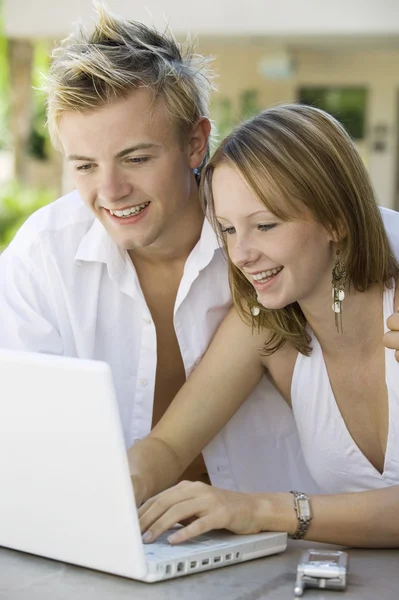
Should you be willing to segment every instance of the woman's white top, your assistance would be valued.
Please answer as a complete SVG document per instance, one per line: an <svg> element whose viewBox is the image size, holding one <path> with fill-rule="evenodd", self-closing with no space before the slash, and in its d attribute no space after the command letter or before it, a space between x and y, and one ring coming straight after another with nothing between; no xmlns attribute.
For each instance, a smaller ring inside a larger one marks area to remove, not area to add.
<svg viewBox="0 0 399 600"><path fill-rule="evenodd" d="M327 493L354 492L399 485L399 364L395 358L394 350L385 349L386 381L389 409L389 425L384 470L382 474L374 467L361 451L354 441L346 426L336 402L330 382L321 347L315 336L311 332L313 352L309 358L299 353L296 363L293 376L291 393L293 410L298 429L305 460L314 479ZM395 289L386 288L383 297L384 330L387 331L386 321L394 311L394 301Z"/></svg>

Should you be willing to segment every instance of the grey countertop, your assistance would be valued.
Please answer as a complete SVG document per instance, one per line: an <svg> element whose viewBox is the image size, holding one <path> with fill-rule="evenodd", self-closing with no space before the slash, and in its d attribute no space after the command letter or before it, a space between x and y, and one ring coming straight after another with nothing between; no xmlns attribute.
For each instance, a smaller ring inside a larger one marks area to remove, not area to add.
<svg viewBox="0 0 399 600"><path fill-rule="evenodd" d="M0 600L129 600L137 597L141 600L214 600L236 600L293 599L296 568L301 551L308 547L329 548L325 545L290 541L286 552L241 564L154 584L146 584L6 549L0 547ZM371 550L349 549L350 570L348 587L345 592L310 590L305 590L304 597L313 600L345 599L372 600L397 600L399 596L399 550Z"/></svg>

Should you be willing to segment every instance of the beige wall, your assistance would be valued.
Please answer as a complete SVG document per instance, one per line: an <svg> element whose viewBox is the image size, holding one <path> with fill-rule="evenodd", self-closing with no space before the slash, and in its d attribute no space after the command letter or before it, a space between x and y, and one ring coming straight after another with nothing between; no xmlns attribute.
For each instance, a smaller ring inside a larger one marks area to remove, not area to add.
<svg viewBox="0 0 399 600"><path fill-rule="evenodd" d="M369 169L380 203L391 208L395 205L395 191L397 156L397 98L399 90L399 50L369 51L365 52L321 49L302 49L292 50L292 55L296 64L295 73L292 78L284 81L267 80L260 75L257 69L260 60L274 51L262 45L201 43L201 52L215 56L215 68L220 75L217 81L220 97L227 96L236 101L240 93L247 89L258 88L261 108L278 103L296 101L296 90L303 85L364 85L369 89L367 118L366 139L359 145L359 149ZM386 151L381 153L375 152L372 147L373 129L378 124L388 125L388 135Z"/></svg>

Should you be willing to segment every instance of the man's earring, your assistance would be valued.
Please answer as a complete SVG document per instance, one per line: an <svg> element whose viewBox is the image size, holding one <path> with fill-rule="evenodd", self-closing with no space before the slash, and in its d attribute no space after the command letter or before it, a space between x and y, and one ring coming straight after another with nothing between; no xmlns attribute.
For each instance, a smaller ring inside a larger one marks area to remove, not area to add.
<svg viewBox="0 0 399 600"><path fill-rule="evenodd" d="M332 271L332 309L335 314L335 323L338 334L343 334L342 313L342 305L345 298L345 294L344 289L346 282L347 275L346 266L344 262L340 260L340 251L339 246L337 246L336 253L336 258L333 270Z"/></svg>

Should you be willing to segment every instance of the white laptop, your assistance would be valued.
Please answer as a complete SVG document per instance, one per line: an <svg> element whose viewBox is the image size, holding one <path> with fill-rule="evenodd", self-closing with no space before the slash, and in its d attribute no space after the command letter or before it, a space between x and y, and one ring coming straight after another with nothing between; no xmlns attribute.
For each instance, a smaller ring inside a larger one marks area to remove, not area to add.
<svg viewBox="0 0 399 600"><path fill-rule="evenodd" d="M164 538L152 544L142 544L134 496L129 473L126 451L110 366L103 362L76 359L23 352L0 350L0 545L74 564L148 582L153 582L228 565L284 551L286 547L287 533L270 533L242 536L221 532L213 532L177 546L171 546Z"/></svg>

